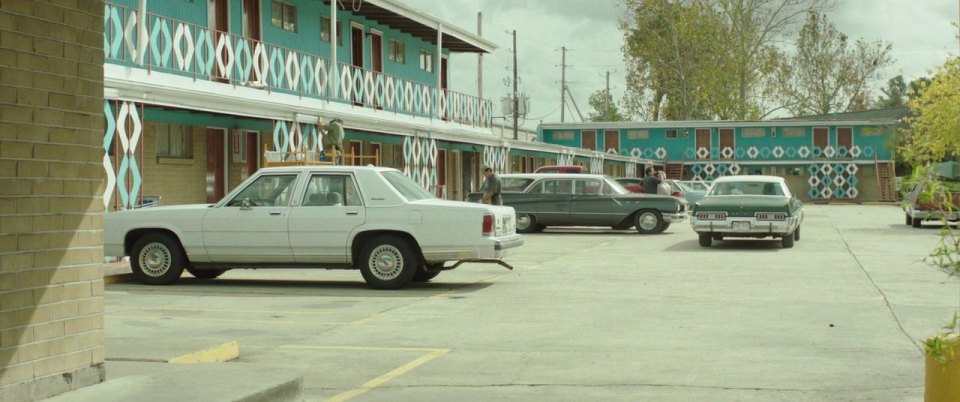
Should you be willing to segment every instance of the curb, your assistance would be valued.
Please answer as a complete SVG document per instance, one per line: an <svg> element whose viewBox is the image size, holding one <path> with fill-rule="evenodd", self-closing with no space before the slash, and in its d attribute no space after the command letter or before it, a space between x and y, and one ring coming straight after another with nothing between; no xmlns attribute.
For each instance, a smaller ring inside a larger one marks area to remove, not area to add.
<svg viewBox="0 0 960 402"><path fill-rule="evenodd" d="M178 364L213 363L225 362L239 358L239 346L237 341L233 341L196 352L172 358L167 361L169 363Z"/></svg>

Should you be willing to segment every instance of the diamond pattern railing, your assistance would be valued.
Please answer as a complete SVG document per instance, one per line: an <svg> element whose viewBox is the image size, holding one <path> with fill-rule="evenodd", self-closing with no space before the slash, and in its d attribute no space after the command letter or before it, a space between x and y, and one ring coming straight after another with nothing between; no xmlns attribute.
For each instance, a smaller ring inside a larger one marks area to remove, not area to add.
<svg viewBox="0 0 960 402"><path fill-rule="evenodd" d="M277 92L356 105L415 116L435 118L478 127L490 127L492 120L492 101L448 90L440 90L434 86L342 63L332 66L329 60L319 56L149 13L146 17L146 27L138 27L140 20L137 10L106 2L104 9L104 55L108 63L137 67L142 56L144 69L189 76L199 80L215 80ZM143 55L138 54L138 42L146 40L147 45Z"/></svg>

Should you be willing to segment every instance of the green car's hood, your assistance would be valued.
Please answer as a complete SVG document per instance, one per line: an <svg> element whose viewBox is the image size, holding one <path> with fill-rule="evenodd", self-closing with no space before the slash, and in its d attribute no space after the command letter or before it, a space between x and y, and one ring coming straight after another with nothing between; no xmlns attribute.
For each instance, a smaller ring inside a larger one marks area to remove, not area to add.
<svg viewBox="0 0 960 402"><path fill-rule="evenodd" d="M707 196L698 201L694 208L694 212L701 211L725 211L731 213L731 215L739 215L732 213L741 211L750 215L756 212L790 212L790 206L791 198L786 197L768 196Z"/></svg>

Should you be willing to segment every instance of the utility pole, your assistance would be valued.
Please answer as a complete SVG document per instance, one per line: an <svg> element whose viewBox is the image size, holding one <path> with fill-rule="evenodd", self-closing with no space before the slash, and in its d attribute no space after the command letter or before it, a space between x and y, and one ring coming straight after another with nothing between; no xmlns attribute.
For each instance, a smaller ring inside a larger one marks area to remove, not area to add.
<svg viewBox="0 0 960 402"><path fill-rule="evenodd" d="M561 48L562 55L561 72L561 98L560 100L561 104L560 108L561 114L561 123L563 123L565 119L565 66L566 68L565 60L565 56L566 50L565 46Z"/></svg>
<svg viewBox="0 0 960 402"><path fill-rule="evenodd" d="M519 101L517 85L518 80L517 63L517 53L516 30L513 30L513 122L513 129L514 139L518 140L518 129L519 107Z"/></svg>
<svg viewBox="0 0 960 402"><path fill-rule="evenodd" d="M609 121L610 117L609 114L611 107L610 102L611 98L610 93L610 83L609 85L610 72L606 70L606 86L604 104L605 102L605 109L603 114L604 116L604 121Z"/></svg>
<svg viewBox="0 0 960 402"><path fill-rule="evenodd" d="M478 98L482 100L483 98L483 73L482 75L483 67L483 53L478 51ZM482 37L482 12L477 12L477 35Z"/></svg>

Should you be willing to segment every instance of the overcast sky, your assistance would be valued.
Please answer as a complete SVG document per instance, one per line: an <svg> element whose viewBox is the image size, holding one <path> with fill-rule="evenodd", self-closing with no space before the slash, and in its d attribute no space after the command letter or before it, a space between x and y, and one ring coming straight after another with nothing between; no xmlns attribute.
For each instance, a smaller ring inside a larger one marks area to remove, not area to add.
<svg viewBox="0 0 960 402"><path fill-rule="evenodd" d="M521 80L520 91L530 95L531 109L525 126L533 128L541 121L550 122L560 121L560 82L561 46L567 46L567 82L584 117L590 112L586 99L593 91L604 88L606 71L610 71L611 92L617 101L622 97L624 89L624 65L621 51L622 35L617 26L623 8L618 0L403 0L409 5L462 28L475 32L478 12L483 12L483 36L500 47L492 54L484 56L483 97L496 99L494 106L495 114L500 116L500 98L509 95L508 80L511 76L512 50L510 30L517 30L518 63ZM882 40L892 42L895 64L883 72L884 80L901 73L908 79L924 75L960 48L951 25L958 17L958 0L839 0L836 9L828 14L840 31L855 39ZM475 95L477 91L477 60L473 54L455 54L450 63L451 89ZM569 109L565 121L580 120ZM882 83L874 85L875 97Z"/></svg>

